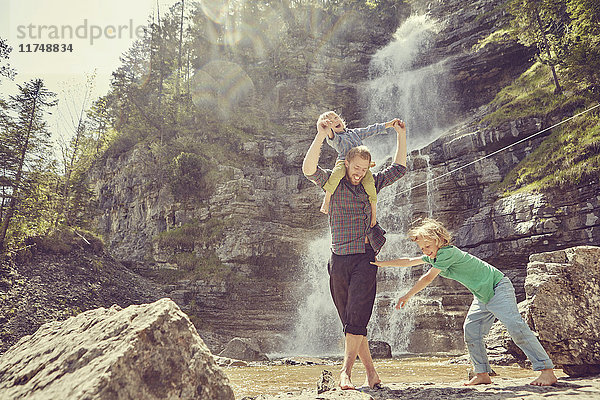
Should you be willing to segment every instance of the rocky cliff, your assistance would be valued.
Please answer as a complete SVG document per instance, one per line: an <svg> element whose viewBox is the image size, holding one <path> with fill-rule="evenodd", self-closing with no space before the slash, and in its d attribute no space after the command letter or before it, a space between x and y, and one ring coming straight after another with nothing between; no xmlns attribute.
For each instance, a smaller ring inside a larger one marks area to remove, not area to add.
<svg viewBox="0 0 600 400"><path fill-rule="evenodd" d="M110 307L115 304L124 307L134 304L151 302L165 295L161 286L132 272L103 251L101 243L89 235L75 236L68 238L68 233L62 233L59 238L30 238L30 247L13 260L3 260L0 264L0 296L2 300L0 307L0 353L4 353L11 346L24 336L33 334L42 324L62 320L97 307Z"/></svg>
<svg viewBox="0 0 600 400"><path fill-rule="evenodd" d="M461 167L534 132L563 117L558 115L542 119L522 119L493 129L478 122L489 109L483 107L505 85L530 66L530 52L509 39L479 48L475 45L503 23L502 2L497 0L457 1L411 2L411 8L396 10L397 18L380 25L355 13L342 14L337 25L321 28L331 33L331 40L309 37L294 54L301 54L306 73L299 77L284 77L264 89L273 103L271 113L290 133L280 137L267 133L248 141L234 154L252 161L245 167L222 166L231 178L221 183L208 200L192 206L176 202L168 187L158 185L153 167L158 163L150 147L140 144L132 151L97 164L90 176L100 203L99 227L112 254L143 273L181 268L153 240L162 232L173 230L193 221L202 225L219 220L219 229L211 231L211 242L197 242L191 247L197 255L208 249L232 272L224 276L164 283L164 289L191 316L224 340L234 336L255 337L263 341L266 351L278 350L296 322L298 305L307 294L296 289L307 279L301 269L302 258L313 239L324 234L324 218L318 211L322 193L300 174L301 160L313 137L315 119L324 110L335 109L343 114L351 126L369 123L360 91L370 77L370 61L374 53L391 41L398 25L411 13L427 13L440 27L416 63L419 67L446 61L450 85L440 121L450 127L443 136L410 155L410 172L384 207L380 221L388 231L402 233L409 219L434 213L456 233L456 244L502 269L513 279L521 295L527 257L531 253L598 241L598 182L591 186L573 187L566 193L520 194L501 198L494 186L542 140L542 136L456 171ZM410 352L461 349L460 326L470 296L458 286L444 283L431 289L418 314ZM324 147L321 163L332 165L334 153ZM445 337L450 338L438 348L432 348L427 338ZM417 188L411 187L447 173L451 175ZM394 286L382 275L382 288Z"/></svg>

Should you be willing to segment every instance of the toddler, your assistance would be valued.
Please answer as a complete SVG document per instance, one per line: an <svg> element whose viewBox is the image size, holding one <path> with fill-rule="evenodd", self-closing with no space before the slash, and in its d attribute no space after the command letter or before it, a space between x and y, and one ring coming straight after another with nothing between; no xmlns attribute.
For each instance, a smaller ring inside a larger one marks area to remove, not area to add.
<svg viewBox="0 0 600 400"><path fill-rule="evenodd" d="M329 214L329 206L332 194L334 193L340 181L346 174L346 170L344 162L346 154L351 148L362 145L362 140L373 135L384 133L386 128L390 128L399 123L400 119L395 119L384 123L374 124L364 128L347 129L345 122L338 114L333 111L329 111L320 115L317 122L322 128L330 128L327 139L327 143L338 152L338 156L335 165L327 182L323 187L326 193L320 211L326 214ZM368 196L371 207L371 217L370 226L373 227L376 223L376 207L377 197L373 175L369 169L361 182ZM375 163L371 163L372 168Z"/></svg>

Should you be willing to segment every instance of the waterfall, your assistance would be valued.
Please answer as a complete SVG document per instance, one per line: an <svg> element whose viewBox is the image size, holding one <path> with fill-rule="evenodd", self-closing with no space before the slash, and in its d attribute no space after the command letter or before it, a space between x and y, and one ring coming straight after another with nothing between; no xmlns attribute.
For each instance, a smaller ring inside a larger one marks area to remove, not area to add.
<svg viewBox="0 0 600 400"><path fill-rule="evenodd" d="M448 90L447 77L443 61L430 65L418 65L419 56L429 47L430 40L437 31L436 24L425 16L413 16L403 23L395 34L395 40L375 54L370 65L370 79L362 87L360 97L365 105L365 121L382 122L398 116L407 122L407 135L410 149L417 148L434 140L448 122L442 95ZM326 266L329 256L330 235L309 242L307 254L303 262L304 274L301 290L306 294L304 302L299 306L297 323L286 352L298 355L315 355L340 354L341 324L330 296ZM417 255L418 247L405 237L414 215L433 216L435 205L432 198L436 186L430 181L433 176L428 156L413 151L408 161L409 173L393 186L381 191L378 196L378 220L387 232L387 241L377 259L386 259ZM394 354L409 352L409 338L414 326L417 303L410 302L401 310L395 310L396 301L414 284L414 276L423 272L419 267L416 272L409 268L382 268L378 273L378 292L369 327L369 340L382 340L390 344ZM390 157L396 142L395 133L367 139L365 143L371 150L375 162L381 166ZM419 193L419 202L415 202L413 186L427 182Z"/></svg>
<svg viewBox="0 0 600 400"><path fill-rule="evenodd" d="M306 253L302 261L303 273L303 281L300 285L299 290L304 296L304 301L299 309L297 322L291 340L286 346L286 353L297 355L319 356L334 355L339 355L339 345L342 334L342 325L330 295L327 263L331 253L330 248L331 236L327 234L310 242Z"/></svg>
<svg viewBox="0 0 600 400"><path fill-rule="evenodd" d="M366 119L370 121L385 121L395 117L403 119L407 125L407 144L410 150L421 147L438 137L448 125L449 106L445 104L444 96L450 88L444 60L428 65L420 65L420 56L431 46L431 40L438 30L436 22L423 15L410 17L399 27L392 42L373 56L370 66L370 77L360 96L367 108ZM413 151L407 162L409 172L389 190L383 190L378 197L378 219L387 231L387 242L377 259L385 259L419 255L418 247L407 239L406 234L415 216L433 216L435 208L434 199L435 187L428 154ZM378 275L378 292L370 325L369 339L385 341L390 344L395 354L409 352L410 335L414 329L417 301L410 301L400 310L394 310L398 298L409 290L418 275L423 272L423 268L382 268ZM390 149L395 148L395 134L384 139L372 138L365 143L371 148L375 160L384 160L390 156ZM426 181L424 193L415 194L412 188Z"/></svg>
<svg viewBox="0 0 600 400"><path fill-rule="evenodd" d="M375 54L371 60L369 69L370 77L360 96L366 110L366 121L385 121L395 116L406 121L410 136L409 149L415 149L421 147L438 137L453 118L451 110L452 104L447 101L447 93L451 89L445 59L431 64L422 64L421 57L431 46L433 38L439 30L438 23L424 15L410 16L398 29L394 36L394 40ZM389 146L394 144L390 141L385 147L379 146L374 150L384 150L389 156Z"/></svg>

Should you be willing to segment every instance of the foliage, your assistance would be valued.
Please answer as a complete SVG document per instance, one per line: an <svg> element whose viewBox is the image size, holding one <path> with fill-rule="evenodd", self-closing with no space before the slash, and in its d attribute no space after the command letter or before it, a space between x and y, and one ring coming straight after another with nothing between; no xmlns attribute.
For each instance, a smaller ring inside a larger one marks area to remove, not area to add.
<svg viewBox="0 0 600 400"><path fill-rule="evenodd" d="M597 180L600 175L600 113L596 112L594 115L583 118L575 119L557 129L537 148L505 177L500 188L508 193L518 190L546 190L552 188L559 188L582 184L591 181Z"/></svg>
<svg viewBox="0 0 600 400"><path fill-rule="evenodd" d="M16 71L10 65L7 61L9 58L12 48L8 44L6 40L0 37L0 77L6 77L12 80L16 76Z"/></svg>
<svg viewBox="0 0 600 400"><path fill-rule="evenodd" d="M160 233L154 240L160 249L169 249L174 252L169 262L176 263L181 273L175 274L180 280L184 277L189 278L203 278L212 277L221 278L230 273L230 269L221 262L213 250L223 237L225 225L223 221L215 219L210 219L202 223L195 221L185 224L177 228Z"/></svg>
<svg viewBox="0 0 600 400"><path fill-rule="evenodd" d="M99 252L103 250L104 245L101 239L97 235L90 231L64 226L60 226L49 234L43 235L35 235L31 236L26 239L26 244L33 247L32 251L57 254L67 254L76 249L91 249L95 252Z"/></svg>
<svg viewBox="0 0 600 400"><path fill-rule="evenodd" d="M154 240L160 248L166 248L193 251L198 243L205 247L210 245L214 245L219 242L222 238L225 226L223 221L215 219L210 219L205 222L194 221L173 229L160 233Z"/></svg>
<svg viewBox="0 0 600 400"><path fill-rule="evenodd" d="M571 0L567 2L567 13L569 14L571 21L565 45L565 58L564 63L575 80L587 82L598 94L600 83L600 2L596 0Z"/></svg>
<svg viewBox="0 0 600 400"><path fill-rule="evenodd" d="M550 67L554 75L554 81L557 94L561 91L558 76L554 68L559 65L564 67L567 74L575 81L584 82L594 90L598 91L600 63L600 3L596 0L512 0L507 3L507 9L512 16L511 25L511 33L522 43L527 46L535 46L537 50L536 55L537 59Z"/></svg>
<svg viewBox="0 0 600 400"><path fill-rule="evenodd" d="M171 175L170 182L172 191L176 199L189 199L193 198L204 199L208 198L212 193L215 186L215 182L211 182L207 176L211 168L210 163L207 158L197 154L182 152L174 158L171 164Z"/></svg>
<svg viewBox="0 0 600 400"><path fill-rule="evenodd" d="M9 101L4 103L0 123L0 136L4 158L2 165L0 223L0 250L4 250L8 244L20 242L31 226L43 227L43 219L32 219L31 215L48 216L53 197L44 195L48 191L43 179L40 183L39 176L52 171L49 140L50 135L44 119L48 109L56 105L55 94L47 90L42 80L34 79L22 85L17 85L18 94L10 96ZM24 230L19 230L16 226L23 225L17 222L23 219L27 220ZM33 203L33 207L28 207L28 203ZM14 228L11 224L17 224Z"/></svg>
<svg viewBox="0 0 600 400"><path fill-rule="evenodd" d="M574 84L567 82L568 95L563 94L559 95L554 94L552 78L549 71L539 62L533 65L510 85L501 90L490 104L495 111L485 116L482 121L493 127L498 126L506 122L526 117L543 117L562 109L571 110L581 105L585 100L584 95L573 95L572 91L576 89Z"/></svg>

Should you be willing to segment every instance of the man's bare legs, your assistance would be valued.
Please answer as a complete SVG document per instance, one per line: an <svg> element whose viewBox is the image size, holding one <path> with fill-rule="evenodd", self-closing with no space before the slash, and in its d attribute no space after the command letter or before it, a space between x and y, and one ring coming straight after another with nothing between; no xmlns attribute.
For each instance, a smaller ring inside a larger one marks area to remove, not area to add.
<svg viewBox="0 0 600 400"><path fill-rule="evenodd" d="M371 355L367 339L364 335L360 346L358 354L359 357L366 370L366 377L365 381L364 386L368 385L371 389L376 385L381 383L379 376L376 371L374 365Z"/></svg>
<svg viewBox="0 0 600 400"><path fill-rule="evenodd" d="M351 375L353 366L357 356L359 357L365 368L367 374L365 384L372 388L381 382L381 381L375 369L373 361L370 352L366 336L350 334L351 333L346 333L345 340L345 351L344 360L340 376L340 387L343 389L355 389L355 387L351 381Z"/></svg>
<svg viewBox="0 0 600 400"><path fill-rule="evenodd" d="M355 389L355 387L351 381L351 377L352 369L362 343L364 336L347 333L345 335L345 351L343 364L340 375L340 385L341 389Z"/></svg>
<svg viewBox="0 0 600 400"><path fill-rule="evenodd" d="M486 372L484 373L478 373L468 382L464 383L465 386L477 385L482 384L488 384L492 383L491 379L488 373Z"/></svg>

